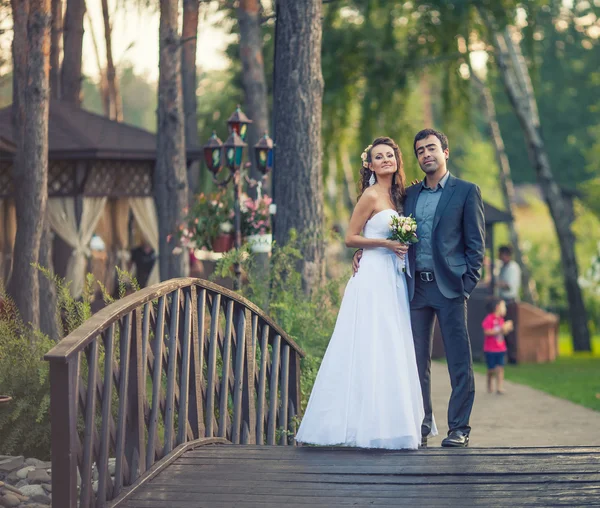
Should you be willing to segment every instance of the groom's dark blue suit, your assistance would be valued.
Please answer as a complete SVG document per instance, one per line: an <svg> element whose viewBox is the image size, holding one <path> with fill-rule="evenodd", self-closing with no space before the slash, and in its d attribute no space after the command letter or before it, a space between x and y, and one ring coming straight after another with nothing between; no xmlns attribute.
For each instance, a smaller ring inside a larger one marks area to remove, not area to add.
<svg viewBox="0 0 600 508"><path fill-rule="evenodd" d="M484 240L485 230L483 204L479 188L474 184L458 179L450 174L444 184L437 189L441 194L431 222L427 225L431 231L430 252L421 252L432 265L426 272L415 271L417 263L415 246L410 248L408 254L411 277L407 278L411 309L411 320L420 380L423 394L425 414L423 434L428 433L432 420L430 373L434 317L438 318L445 348L452 389L448 410L449 431L459 430L468 434L470 430L469 421L474 398L474 387L471 348L467 328L466 301L478 282L484 255ZM420 194L428 191L422 182L407 188L404 206L404 215L412 214L420 225L419 213L425 216L423 205L418 206Z"/></svg>

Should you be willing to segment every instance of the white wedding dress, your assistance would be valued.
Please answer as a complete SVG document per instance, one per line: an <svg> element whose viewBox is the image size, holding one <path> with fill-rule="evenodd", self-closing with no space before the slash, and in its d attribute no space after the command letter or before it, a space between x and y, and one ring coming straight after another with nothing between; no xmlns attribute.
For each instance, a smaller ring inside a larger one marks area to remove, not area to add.
<svg viewBox="0 0 600 508"><path fill-rule="evenodd" d="M334 331L321 365L304 415L296 437L297 442L320 445L340 445L366 448L417 449L421 441L421 428L424 412L411 329L409 305L405 275L401 270L401 262L390 249L380 248L364 249L358 272L347 284ZM391 216L399 214L388 208L376 214L367 221L363 233L366 238L387 238ZM431 435L438 434L434 424Z"/></svg>

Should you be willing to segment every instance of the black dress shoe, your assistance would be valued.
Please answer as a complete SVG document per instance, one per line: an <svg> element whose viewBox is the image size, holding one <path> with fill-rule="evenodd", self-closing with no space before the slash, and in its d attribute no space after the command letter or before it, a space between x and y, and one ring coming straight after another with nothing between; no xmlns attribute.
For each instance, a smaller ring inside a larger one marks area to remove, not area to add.
<svg viewBox="0 0 600 508"><path fill-rule="evenodd" d="M448 436L442 440L441 447L467 447L469 442L469 435L459 430L454 430L449 432Z"/></svg>

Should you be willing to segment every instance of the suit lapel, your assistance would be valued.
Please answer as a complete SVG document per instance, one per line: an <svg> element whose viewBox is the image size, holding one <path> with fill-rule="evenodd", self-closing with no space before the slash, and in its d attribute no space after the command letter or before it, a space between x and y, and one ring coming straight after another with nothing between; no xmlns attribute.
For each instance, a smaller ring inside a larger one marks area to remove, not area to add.
<svg viewBox="0 0 600 508"><path fill-rule="evenodd" d="M455 191L456 179L453 175L450 174L446 183L446 185L443 191L434 216L433 229L434 231L438 224L445 208L451 199Z"/></svg>
<svg viewBox="0 0 600 508"><path fill-rule="evenodd" d="M407 216L411 215L415 218L415 209L416 201L418 194L418 190L414 190L410 186L406 195L406 199L404 209L404 215ZM421 184L416 184L414 187Z"/></svg>

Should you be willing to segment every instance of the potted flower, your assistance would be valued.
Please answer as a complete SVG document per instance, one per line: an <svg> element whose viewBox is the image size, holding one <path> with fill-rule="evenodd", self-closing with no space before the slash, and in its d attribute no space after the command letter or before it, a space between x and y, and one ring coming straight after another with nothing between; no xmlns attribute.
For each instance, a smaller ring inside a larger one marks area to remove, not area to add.
<svg viewBox="0 0 600 508"><path fill-rule="evenodd" d="M269 196L263 195L255 200L244 194L241 201L241 225L242 233L250 247L250 250L254 252L267 253L271 251L272 237L271 231L270 207L272 200Z"/></svg>
<svg viewBox="0 0 600 508"><path fill-rule="evenodd" d="M234 241L232 232L233 228L230 218L231 207L225 190L209 194L202 193L197 196L187 215L186 222L180 226L180 237L182 246L197 249L205 248L217 252L226 252L232 248Z"/></svg>

